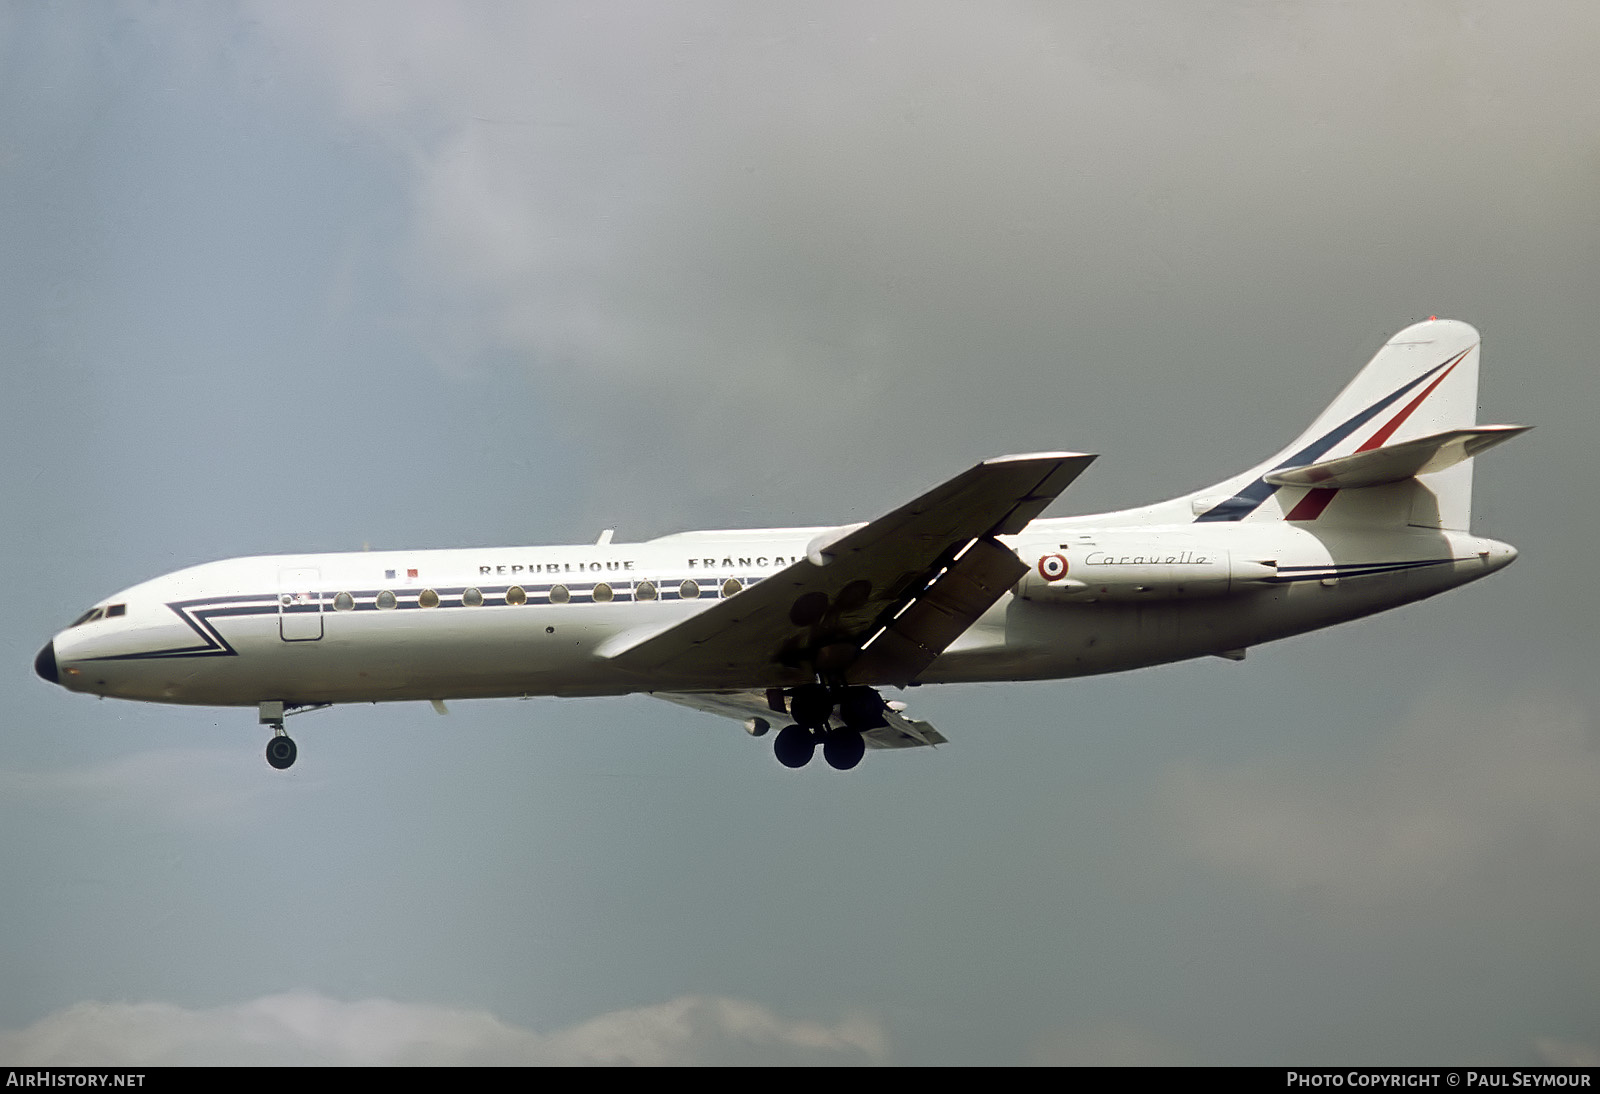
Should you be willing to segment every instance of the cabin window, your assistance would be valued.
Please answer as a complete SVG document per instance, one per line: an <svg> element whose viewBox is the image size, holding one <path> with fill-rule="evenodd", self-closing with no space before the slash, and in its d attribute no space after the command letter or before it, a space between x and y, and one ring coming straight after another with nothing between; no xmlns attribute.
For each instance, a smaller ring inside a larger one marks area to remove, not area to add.
<svg viewBox="0 0 1600 1094"><path fill-rule="evenodd" d="M593 591L593 598L594 602L601 603L610 602L613 598L614 594L610 585L602 582L597 584Z"/></svg>
<svg viewBox="0 0 1600 1094"><path fill-rule="evenodd" d="M569 602L570 598L570 592L566 586L558 584L552 587L549 593L549 601L553 604L564 604Z"/></svg>
<svg viewBox="0 0 1600 1094"><path fill-rule="evenodd" d="M651 601L657 598L657 590L654 584L648 581L644 581L639 583L635 588L634 597L635 601Z"/></svg>
<svg viewBox="0 0 1600 1094"><path fill-rule="evenodd" d="M512 586L505 592L505 602L509 605L521 605L526 603L527 596L525 590L520 586Z"/></svg>
<svg viewBox="0 0 1600 1094"><path fill-rule="evenodd" d="M743 587L742 583L736 578L729 578L723 583L721 590L722 597L730 597L741 591Z"/></svg>
<svg viewBox="0 0 1600 1094"><path fill-rule="evenodd" d="M698 583L691 579L686 579L680 584L679 595L681 599L696 599L700 594L700 589Z"/></svg>
<svg viewBox="0 0 1600 1094"><path fill-rule="evenodd" d="M423 589L419 595L418 600L419 606L423 608L433 608L438 606L440 602L439 594L434 589Z"/></svg>
<svg viewBox="0 0 1600 1094"><path fill-rule="evenodd" d="M339 592L334 598L333 605L336 611L349 611L354 609L354 601L352 595L348 592Z"/></svg>
<svg viewBox="0 0 1600 1094"><path fill-rule="evenodd" d="M387 590L383 590L377 594L375 601L376 607L383 610L394 609L397 603L395 594L391 591Z"/></svg>
<svg viewBox="0 0 1600 1094"><path fill-rule="evenodd" d="M484 598L482 592L476 588L469 588L463 591L461 600L463 605L472 607L481 606L484 602Z"/></svg>

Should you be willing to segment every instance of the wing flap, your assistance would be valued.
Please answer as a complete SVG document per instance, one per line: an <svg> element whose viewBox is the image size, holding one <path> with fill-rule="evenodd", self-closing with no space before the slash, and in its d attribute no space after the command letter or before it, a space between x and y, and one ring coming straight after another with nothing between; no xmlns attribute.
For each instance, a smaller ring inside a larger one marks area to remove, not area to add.
<svg viewBox="0 0 1600 1094"><path fill-rule="evenodd" d="M1273 485L1307 487L1318 489L1355 489L1399 482L1420 475L1444 470L1527 431L1532 427L1511 425L1489 425L1449 430L1398 444L1384 446L1323 462L1277 470L1263 476L1264 481Z"/></svg>
<svg viewBox="0 0 1600 1094"><path fill-rule="evenodd" d="M870 638L846 674L851 682L903 685L910 682L1029 570L1013 552L991 538L974 540L961 556L896 611L880 632Z"/></svg>
<svg viewBox="0 0 1600 1094"><path fill-rule="evenodd" d="M866 731L862 735L869 748L879 749L894 749L918 747L932 747L947 743L947 739L928 722L907 718L891 708L884 712L886 726Z"/></svg>

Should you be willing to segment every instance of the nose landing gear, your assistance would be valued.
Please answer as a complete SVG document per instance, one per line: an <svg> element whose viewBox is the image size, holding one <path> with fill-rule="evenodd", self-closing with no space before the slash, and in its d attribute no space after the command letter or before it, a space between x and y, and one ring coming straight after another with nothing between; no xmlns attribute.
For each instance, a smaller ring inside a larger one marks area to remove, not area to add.
<svg viewBox="0 0 1600 1094"><path fill-rule="evenodd" d="M295 763L298 751L295 742L287 734L284 727L284 720L288 715L305 713L314 710L328 709L332 703L288 704L282 701L263 701L258 704L258 724L269 726L273 733L266 748L266 757L270 766L278 770L286 770Z"/></svg>
<svg viewBox="0 0 1600 1094"><path fill-rule="evenodd" d="M284 727L284 719L286 715L285 703L281 701L263 701L258 704L258 723L269 726L273 733L266 748L266 758L270 766L278 770L284 770L293 765L297 757L297 745L287 734Z"/></svg>

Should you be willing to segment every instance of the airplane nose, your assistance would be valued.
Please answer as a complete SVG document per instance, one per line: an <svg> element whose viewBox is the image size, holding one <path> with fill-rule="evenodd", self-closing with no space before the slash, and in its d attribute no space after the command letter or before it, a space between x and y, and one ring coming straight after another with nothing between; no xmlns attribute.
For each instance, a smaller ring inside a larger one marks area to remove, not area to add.
<svg viewBox="0 0 1600 1094"><path fill-rule="evenodd" d="M53 640L38 652L34 666L37 674L45 680L51 683L59 683L58 672Z"/></svg>

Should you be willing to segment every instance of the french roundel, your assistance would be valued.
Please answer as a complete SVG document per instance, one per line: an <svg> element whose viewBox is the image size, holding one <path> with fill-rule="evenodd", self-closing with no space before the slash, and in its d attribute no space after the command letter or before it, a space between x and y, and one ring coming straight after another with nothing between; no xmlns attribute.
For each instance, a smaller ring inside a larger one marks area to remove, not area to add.
<svg viewBox="0 0 1600 1094"><path fill-rule="evenodd" d="M1064 577L1068 569L1068 563L1065 556L1058 554L1052 554L1041 557L1038 564L1038 569L1042 577L1048 581L1052 581Z"/></svg>

